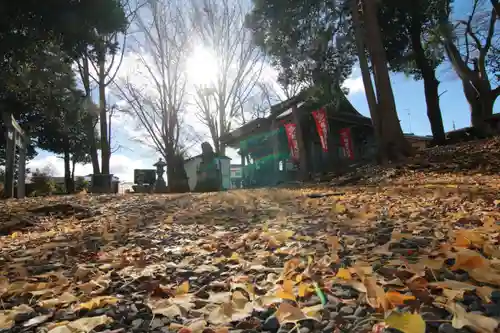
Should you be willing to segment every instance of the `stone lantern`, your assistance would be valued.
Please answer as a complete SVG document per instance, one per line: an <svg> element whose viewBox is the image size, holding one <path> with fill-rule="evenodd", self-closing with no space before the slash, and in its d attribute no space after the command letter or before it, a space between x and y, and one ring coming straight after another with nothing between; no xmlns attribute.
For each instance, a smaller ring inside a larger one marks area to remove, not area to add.
<svg viewBox="0 0 500 333"><path fill-rule="evenodd" d="M154 185L154 192L157 193L166 193L168 189L165 181L163 177L163 175L165 171L164 169L167 164L160 158L153 166L155 166L156 170L157 178Z"/></svg>

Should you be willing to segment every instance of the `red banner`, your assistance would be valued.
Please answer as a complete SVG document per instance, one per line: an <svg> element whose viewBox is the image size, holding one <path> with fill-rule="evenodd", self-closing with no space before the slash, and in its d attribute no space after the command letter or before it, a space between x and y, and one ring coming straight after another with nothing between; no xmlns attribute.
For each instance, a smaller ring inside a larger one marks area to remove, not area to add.
<svg viewBox="0 0 500 333"><path fill-rule="evenodd" d="M354 155L350 128L344 128L339 131L339 132L341 140L341 144L344 148L347 156L350 160L354 160Z"/></svg>
<svg viewBox="0 0 500 333"><path fill-rule="evenodd" d="M292 159L298 161L299 157L299 152L298 145L296 137L296 125L292 123L286 123L288 124L284 124L285 130L287 135L289 146L291 153Z"/></svg>
<svg viewBox="0 0 500 333"><path fill-rule="evenodd" d="M328 152L328 146L327 142L328 134L328 122L325 108L321 108L321 109L312 112L313 118L315 119L316 125L322 148L323 152Z"/></svg>

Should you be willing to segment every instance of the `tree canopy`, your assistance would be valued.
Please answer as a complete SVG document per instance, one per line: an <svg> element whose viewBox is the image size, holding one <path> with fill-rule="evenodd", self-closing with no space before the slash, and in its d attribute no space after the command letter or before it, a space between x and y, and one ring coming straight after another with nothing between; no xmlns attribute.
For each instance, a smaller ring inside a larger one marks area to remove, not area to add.
<svg viewBox="0 0 500 333"><path fill-rule="evenodd" d="M350 19L342 2L329 1L325 0L307 1L295 0L291 1L281 0L272 1L260 0L253 0L254 7L252 11L247 17L247 26L254 32L254 40L271 58L272 65L279 70L279 80L285 85L294 82L298 82L317 85L334 83L338 84L343 82L351 73L352 67L355 62L355 46L352 42L352 32L349 28L350 24L346 24Z"/></svg>

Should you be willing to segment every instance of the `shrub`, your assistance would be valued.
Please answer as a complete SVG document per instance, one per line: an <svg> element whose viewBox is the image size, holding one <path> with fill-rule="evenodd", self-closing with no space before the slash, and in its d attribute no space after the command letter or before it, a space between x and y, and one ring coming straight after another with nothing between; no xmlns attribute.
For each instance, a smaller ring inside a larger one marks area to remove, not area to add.
<svg viewBox="0 0 500 333"><path fill-rule="evenodd" d="M90 183L82 177L77 177L75 180L75 190L76 192L80 192L84 190L88 192L89 186L90 188Z"/></svg>
<svg viewBox="0 0 500 333"><path fill-rule="evenodd" d="M34 192L30 195L35 195L35 196L52 194L56 189L56 184L48 174L37 169L32 173L31 179Z"/></svg>

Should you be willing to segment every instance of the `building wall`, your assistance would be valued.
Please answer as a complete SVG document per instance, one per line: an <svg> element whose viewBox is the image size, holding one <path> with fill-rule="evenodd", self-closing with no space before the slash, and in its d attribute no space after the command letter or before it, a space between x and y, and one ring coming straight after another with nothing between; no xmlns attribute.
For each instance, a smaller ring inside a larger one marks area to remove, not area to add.
<svg viewBox="0 0 500 333"><path fill-rule="evenodd" d="M237 188L241 187L242 173L242 166L240 165L230 165L230 188ZM239 183L239 187L238 185Z"/></svg>
<svg viewBox="0 0 500 333"><path fill-rule="evenodd" d="M185 162L184 166L188 180L189 187L191 191L194 191L197 181L197 172L199 165L201 162L201 157L195 157ZM220 162L222 178L222 185L225 190L231 188L230 171L230 159L224 158L217 159L221 161Z"/></svg>
<svg viewBox="0 0 500 333"><path fill-rule="evenodd" d="M193 191L196 185L197 179L197 173L198 165L199 165L201 161L201 157L195 157L195 158L188 160L190 161L185 162L184 166L188 180L189 187L191 191Z"/></svg>

